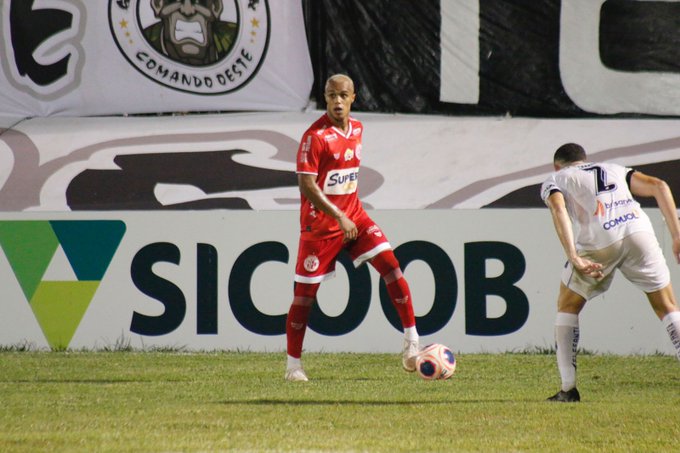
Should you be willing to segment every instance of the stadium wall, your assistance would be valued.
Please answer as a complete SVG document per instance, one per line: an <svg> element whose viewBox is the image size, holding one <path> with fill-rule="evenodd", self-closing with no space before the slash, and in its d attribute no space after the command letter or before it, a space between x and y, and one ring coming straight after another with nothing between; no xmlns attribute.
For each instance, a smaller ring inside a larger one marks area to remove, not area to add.
<svg viewBox="0 0 680 453"><path fill-rule="evenodd" d="M135 118L56 118L27 120L0 135L0 246L0 288L0 344L58 348L165 347L200 349L284 350L283 320L292 296L293 259L296 252L298 196L294 173L297 139L321 111ZM383 227L404 266L411 285L423 341L441 341L462 352L495 352L551 347L558 279L564 259L547 210L539 204L538 185L549 174L552 151L566 140L584 143L594 159L614 161L660 173L678 168L678 120L554 120L357 114L365 125L360 192L375 220ZM306 344L307 350L393 352L399 348L399 336L375 271L338 266L338 277L323 286ZM610 292L590 303L583 315L583 348L620 354L670 352L668 341L642 294L619 277ZM657 209L648 209L668 258L671 244ZM669 260L673 278L678 281L678 266Z"/></svg>
<svg viewBox="0 0 680 453"><path fill-rule="evenodd" d="M292 296L292 281L297 243L297 214L290 211L201 211L193 212L39 213L1 214L0 241L5 253L0 255L0 283L3 287L0 345L26 345L38 348L175 348L191 350L220 350L277 351L285 349L285 318ZM500 352L551 348L559 274L565 261L546 211L536 209L518 210L496 209L492 210L382 210L370 212L387 233L409 281L423 342L442 342L461 352ZM306 351L396 352L400 347L401 329L377 273L365 266L355 269L345 256L337 266L335 278L323 284L305 344ZM590 302L582 317L582 347L592 351L619 353L670 353L670 345L643 294L619 277L610 292ZM665 251L670 255L671 244L658 211L649 212ZM678 265L672 267L672 277L678 282Z"/></svg>
<svg viewBox="0 0 680 453"><path fill-rule="evenodd" d="M298 142L304 130L324 112L312 110L301 112L287 112L139 117L31 118L0 132L0 211L135 211L220 209L297 210L299 202L295 165ZM361 187L362 200L371 209L433 209L503 207L522 208L543 206L539 196L539 185L552 170L552 152L563 143L576 142L586 147L592 160L619 162L665 178L675 193L680 193L680 154L679 121L671 119L580 119L562 120L498 117L456 117L432 115L398 115L357 112L353 115L364 123ZM654 201L644 200L644 205L652 207Z"/></svg>
<svg viewBox="0 0 680 453"><path fill-rule="evenodd" d="M358 92L354 110L365 126L361 197L398 249L414 287L420 327L428 341L448 341L460 351L495 351L550 346L558 268L563 260L537 188L551 170L550 157L556 147L571 140L583 144L594 160L618 162L666 178L675 194L680 194L678 121L679 105L677 2L594 0L546 1L436 0L416 3L410 0L237 0L187 4L179 10L175 2L140 0L78 1L3 0L0 7L0 135L0 344L98 348L119 345L206 348L282 349L281 320L290 296L298 201L294 161L298 138L321 112L313 110L323 95L323 81L335 71L352 75ZM392 351L399 335L383 310L376 276L360 271L350 285L342 267L323 294L321 305L327 316L315 315L309 349ZM644 300L619 281L611 293L589 306L583 320L583 347L622 353L663 351L666 341ZM168 23L183 23L171 37L158 31ZM212 40L204 38L200 16L211 23ZM193 115L178 112L246 112L256 113ZM652 211L659 234L666 234L656 211ZM196 42L211 50L196 56ZM248 285L246 270L258 264ZM178 43L180 53L167 52Z"/></svg>

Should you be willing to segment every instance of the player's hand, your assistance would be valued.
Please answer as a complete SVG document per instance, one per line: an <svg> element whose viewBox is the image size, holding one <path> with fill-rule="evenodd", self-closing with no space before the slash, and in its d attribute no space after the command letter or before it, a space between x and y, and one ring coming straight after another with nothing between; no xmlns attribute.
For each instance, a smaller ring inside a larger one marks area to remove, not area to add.
<svg viewBox="0 0 680 453"><path fill-rule="evenodd" d="M343 242L348 242L356 239L358 235L358 230L354 222L345 215L344 214L339 218L337 219L339 224L340 228L344 235Z"/></svg>
<svg viewBox="0 0 680 453"><path fill-rule="evenodd" d="M592 278L599 279L603 277L604 275L602 271L602 264L594 262L586 258L580 257L577 256L570 261L575 270L584 275Z"/></svg>

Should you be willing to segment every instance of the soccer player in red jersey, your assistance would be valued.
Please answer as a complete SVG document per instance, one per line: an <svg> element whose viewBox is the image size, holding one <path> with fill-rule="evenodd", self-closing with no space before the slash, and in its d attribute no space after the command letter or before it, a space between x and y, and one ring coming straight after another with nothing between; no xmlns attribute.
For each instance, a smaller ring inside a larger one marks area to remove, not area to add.
<svg viewBox="0 0 680 453"><path fill-rule="evenodd" d="M337 256L343 249L347 250L356 267L368 261L379 272L401 320L404 332L402 364L406 371L415 371L415 357L419 351L418 338L410 290L387 238L362 207L357 190L362 147L363 124L350 116L351 105L355 99L354 82L345 74L335 74L327 80L325 87L326 112L304 134L297 153L297 172L301 198L300 222L301 232L294 280L295 284L293 301L286 320L287 352L287 365L285 379L291 381L308 381L301 362L302 345L310 311L321 282L334 276Z"/></svg>

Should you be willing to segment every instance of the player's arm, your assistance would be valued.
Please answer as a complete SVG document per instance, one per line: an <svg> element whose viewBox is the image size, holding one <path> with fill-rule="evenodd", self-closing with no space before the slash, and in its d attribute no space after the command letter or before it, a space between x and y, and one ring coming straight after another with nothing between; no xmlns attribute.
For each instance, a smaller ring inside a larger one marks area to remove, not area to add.
<svg viewBox="0 0 680 453"><path fill-rule="evenodd" d="M630 180L630 188L633 195L644 197L654 197L663 215L673 241L673 252L676 262L680 263L680 224L678 217L676 206L672 193L666 182L659 178L647 175L638 171L633 171Z"/></svg>
<svg viewBox="0 0 680 453"><path fill-rule="evenodd" d="M550 210L553 222L557 235L568 259L576 270L585 275L596 278L600 278L604 275L601 270L601 264L593 262L578 255L573 238L573 226L567 210L563 194L559 191L555 191L546 198L546 202Z"/></svg>
<svg viewBox="0 0 680 453"><path fill-rule="evenodd" d="M358 232L357 228L354 222L345 215L345 213L329 200L316 183L316 175L302 173L298 175L298 182L301 193L315 206L315 208L334 218L338 221L339 226L344 235L344 240L352 240L356 239Z"/></svg>

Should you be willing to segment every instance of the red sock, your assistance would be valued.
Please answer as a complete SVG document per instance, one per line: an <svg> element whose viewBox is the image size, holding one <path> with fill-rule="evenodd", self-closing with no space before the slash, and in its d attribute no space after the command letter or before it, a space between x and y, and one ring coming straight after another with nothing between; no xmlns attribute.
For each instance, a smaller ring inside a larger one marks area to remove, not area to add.
<svg viewBox="0 0 680 453"><path fill-rule="evenodd" d="M292 304L290 308L286 322L287 350L287 354L292 357L297 358L301 358L302 347L307 325L309 314L311 310L311 305L307 306L303 305Z"/></svg>
<svg viewBox="0 0 680 453"><path fill-rule="evenodd" d="M386 288L393 304L401 320L403 328L413 327L416 324L415 319L410 290L405 278L401 275L398 279L386 284Z"/></svg>
<svg viewBox="0 0 680 453"><path fill-rule="evenodd" d="M376 268L386 285L387 290L393 305L396 309L402 323L403 328L412 327L416 325L410 290L408 284L404 278L398 262L392 250L386 250L377 255L371 260L371 264Z"/></svg>

